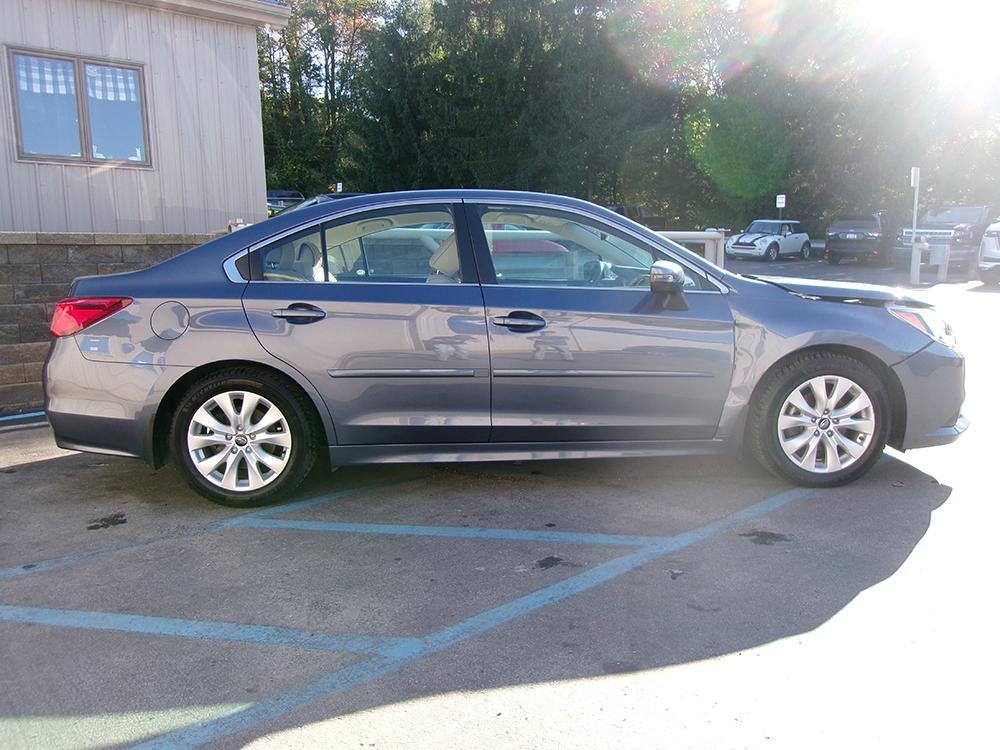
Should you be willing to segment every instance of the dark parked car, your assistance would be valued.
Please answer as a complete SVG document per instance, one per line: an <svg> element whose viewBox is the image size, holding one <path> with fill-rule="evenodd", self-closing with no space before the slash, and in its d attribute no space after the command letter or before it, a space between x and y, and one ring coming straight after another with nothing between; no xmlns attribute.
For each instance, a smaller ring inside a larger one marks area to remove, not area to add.
<svg viewBox="0 0 1000 750"><path fill-rule="evenodd" d="M835 218L826 231L826 259L830 264L837 265L843 260L851 259L859 261L872 260L884 265L892 263L892 249L894 237L885 215L882 211L870 215Z"/></svg>
<svg viewBox="0 0 1000 750"><path fill-rule="evenodd" d="M333 466L356 463L496 460L719 453L745 445L768 470L807 487L851 482L874 464L886 442L902 450L951 442L966 428L961 412L965 366L950 329L931 306L889 288L731 274L618 214L579 200L521 192L457 190L378 194L320 203L231 233L144 271L78 279L52 316L53 340L45 367L46 410L60 447L142 457L157 467L171 459L194 489L220 503L241 506L270 502L298 486L323 451Z"/></svg>
<svg viewBox="0 0 1000 750"><path fill-rule="evenodd" d="M991 213L988 206L953 206L929 210L918 222L916 231L917 237L924 237L930 245L950 245L950 261L958 263L975 263L978 257L981 240L990 220ZM904 268L909 265L912 253L913 227L906 227L899 230L893 252L896 265Z"/></svg>
<svg viewBox="0 0 1000 750"><path fill-rule="evenodd" d="M271 216L283 210L302 202L304 199L303 193L297 191L276 189L274 190L268 190L266 194L268 215Z"/></svg>

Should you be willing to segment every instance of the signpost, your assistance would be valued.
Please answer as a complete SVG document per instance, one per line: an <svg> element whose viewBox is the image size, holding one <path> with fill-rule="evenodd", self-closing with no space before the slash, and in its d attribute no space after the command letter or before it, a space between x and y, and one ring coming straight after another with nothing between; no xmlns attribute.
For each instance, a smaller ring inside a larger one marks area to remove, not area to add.
<svg viewBox="0 0 1000 750"><path fill-rule="evenodd" d="M918 201L920 177L920 167L911 167L911 186L914 191L913 211L912 218L911 253L910 274L910 282L913 286L919 284L920 264L924 243L918 243L916 234L917 228Z"/></svg>
<svg viewBox="0 0 1000 750"><path fill-rule="evenodd" d="M783 210L786 205L786 194L777 194L776 197L776 207L778 210L778 217L779 221L783 219Z"/></svg>

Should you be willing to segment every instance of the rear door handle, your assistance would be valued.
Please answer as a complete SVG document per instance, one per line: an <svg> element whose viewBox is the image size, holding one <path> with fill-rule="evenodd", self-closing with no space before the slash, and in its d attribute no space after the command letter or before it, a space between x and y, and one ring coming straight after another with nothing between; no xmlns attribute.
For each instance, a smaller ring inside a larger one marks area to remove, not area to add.
<svg viewBox="0 0 1000 750"><path fill-rule="evenodd" d="M546 321L536 314L525 311L515 311L506 316L497 316L492 318L492 323L498 326L507 327L510 331L523 332L537 330L545 327Z"/></svg>
<svg viewBox="0 0 1000 750"><path fill-rule="evenodd" d="M324 318L326 314L324 311L314 306L303 303L296 303L284 308L276 308L271 311L272 317L286 319L291 323L298 324L315 322Z"/></svg>

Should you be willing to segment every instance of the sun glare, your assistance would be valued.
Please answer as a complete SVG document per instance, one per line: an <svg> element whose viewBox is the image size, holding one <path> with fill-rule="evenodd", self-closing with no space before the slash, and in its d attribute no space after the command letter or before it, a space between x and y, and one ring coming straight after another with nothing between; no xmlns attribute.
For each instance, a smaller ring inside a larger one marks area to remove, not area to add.
<svg viewBox="0 0 1000 750"><path fill-rule="evenodd" d="M889 40L911 43L923 52L938 70L942 82L961 86L972 95L1000 97L1000 91L986 90L987 86L1000 87L1000 64L998 60L996 44L1000 20L1000 3L994 0L851 0L849 13L854 22L864 29L875 30Z"/></svg>

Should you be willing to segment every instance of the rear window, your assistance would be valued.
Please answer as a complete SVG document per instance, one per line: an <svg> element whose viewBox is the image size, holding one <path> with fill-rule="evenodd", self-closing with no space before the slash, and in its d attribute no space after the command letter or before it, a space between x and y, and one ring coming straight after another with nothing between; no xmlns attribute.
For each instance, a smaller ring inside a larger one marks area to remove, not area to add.
<svg viewBox="0 0 1000 750"><path fill-rule="evenodd" d="M878 224L874 217L860 217L856 218L845 218L834 220L831 227L834 231L840 231L856 229L857 230L872 230L877 228Z"/></svg>

